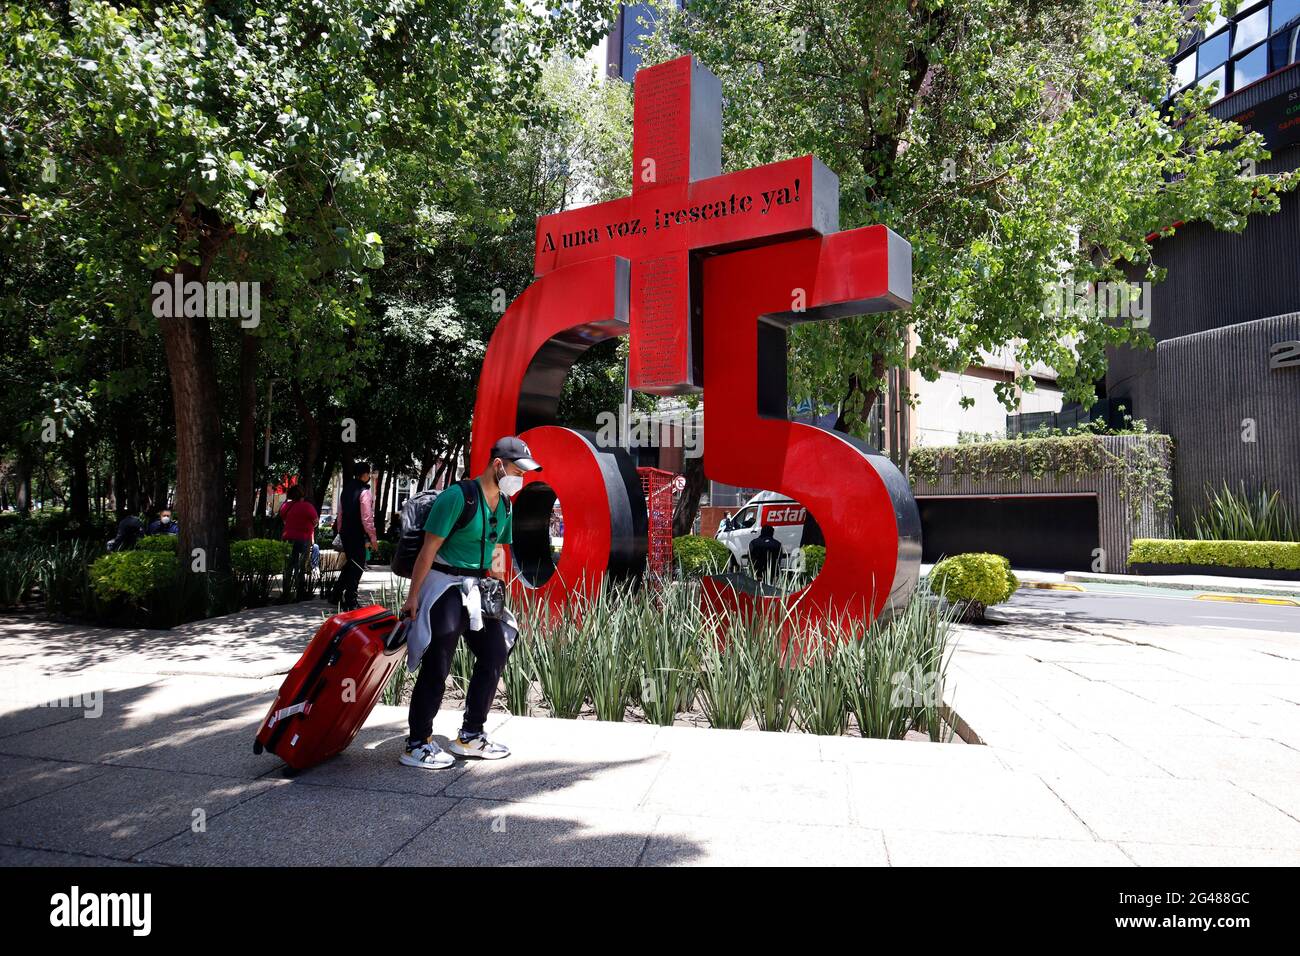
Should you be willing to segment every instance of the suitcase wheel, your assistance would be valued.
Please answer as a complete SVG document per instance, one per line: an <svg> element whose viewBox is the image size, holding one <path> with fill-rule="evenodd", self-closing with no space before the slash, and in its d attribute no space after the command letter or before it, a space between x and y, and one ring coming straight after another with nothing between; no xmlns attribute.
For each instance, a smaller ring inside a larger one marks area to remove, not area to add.
<svg viewBox="0 0 1300 956"><path fill-rule="evenodd" d="M264 749L260 739L255 739L253 747L254 754L258 755L262 754Z"/></svg>

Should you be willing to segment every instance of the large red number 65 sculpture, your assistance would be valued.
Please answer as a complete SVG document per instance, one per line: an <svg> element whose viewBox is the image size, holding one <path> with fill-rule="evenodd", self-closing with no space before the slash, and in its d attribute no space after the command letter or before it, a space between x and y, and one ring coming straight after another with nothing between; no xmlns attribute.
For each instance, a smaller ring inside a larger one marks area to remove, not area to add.
<svg viewBox="0 0 1300 956"><path fill-rule="evenodd" d="M634 186L632 196L543 218L537 224L536 280L507 310L488 345L474 415L470 470L481 471L495 438L520 433L544 468L527 479L515 502L513 554L524 586L540 589L554 604L576 589L596 587L606 577L635 577L645 569L647 511L631 456L621 449L599 447L593 434L557 426L556 410L564 377L581 352L603 339L630 333L630 385L655 395L704 390L705 474L722 482L786 493L807 507L826 536L827 562L811 585L787 600L812 617L867 620L906 600L915 585L921 555L919 515L906 481L889 460L851 436L786 420L786 330L791 324L904 308L911 299L911 258L908 244L881 225L838 234L838 184L834 175L811 156L720 176L720 92L717 80L688 56L637 73L634 115ZM565 540L558 565L553 562L547 527L556 496L564 502Z"/></svg>

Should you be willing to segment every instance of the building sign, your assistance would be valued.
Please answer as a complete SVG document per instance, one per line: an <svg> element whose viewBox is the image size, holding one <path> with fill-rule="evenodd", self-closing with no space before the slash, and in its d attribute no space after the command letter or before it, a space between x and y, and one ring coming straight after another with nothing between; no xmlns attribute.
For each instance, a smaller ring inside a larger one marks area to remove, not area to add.
<svg viewBox="0 0 1300 956"><path fill-rule="evenodd" d="M827 559L811 585L790 599L812 614L870 618L910 595L920 567L920 521L908 484L890 461L846 434L787 421L785 339L791 324L907 308L911 298L911 246L882 225L838 233L838 178L811 155L723 175L721 171L721 101L719 80L688 56L639 71L635 82L632 196L540 218L536 229L535 281L512 303L491 337L480 380L474 416L471 469L481 471L496 437L519 433L543 465L515 498L513 557L524 585L540 589L552 602L611 577L639 576L645 565L646 513L634 462L623 449L602 446L595 434L555 425L558 400L567 370L585 349L612 336L630 335L630 387L652 394L704 393L705 476L727 484L767 488L797 501L816 518L826 537ZM544 529L557 496L564 504L566 539L556 562Z"/></svg>
<svg viewBox="0 0 1300 956"><path fill-rule="evenodd" d="M1276 343L1270 347L1270 369L1276 369L1296 367L1300 367L1300 340L1295 341L1284 341Z"/></svg>
<svg viewBox="0 0 1300 956"><path fill-rule="evenodd" d="M1259 132L1272 152L1300 141L1300 90L1293 90L1268 100L1253 108L1233 117L1233 121L1243 126L1246 132Z"/></svg>

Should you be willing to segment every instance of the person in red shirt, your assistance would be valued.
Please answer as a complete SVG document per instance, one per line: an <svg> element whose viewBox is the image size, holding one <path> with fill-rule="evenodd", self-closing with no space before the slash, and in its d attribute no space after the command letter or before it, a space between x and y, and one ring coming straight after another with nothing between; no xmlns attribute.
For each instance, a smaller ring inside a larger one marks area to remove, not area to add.
<svg viewBox="0 0 1300 956"><path fill-rule="evenodd" d="M301 488L296 484L287 490L287 500L278 512L283 524L282 539L292 543L292 550L286 566L284 596L286 601L294 589L292 585L296 583L299 597L305 596L305 565L311 553L319 514L311 502L303 498Z"/></svg>

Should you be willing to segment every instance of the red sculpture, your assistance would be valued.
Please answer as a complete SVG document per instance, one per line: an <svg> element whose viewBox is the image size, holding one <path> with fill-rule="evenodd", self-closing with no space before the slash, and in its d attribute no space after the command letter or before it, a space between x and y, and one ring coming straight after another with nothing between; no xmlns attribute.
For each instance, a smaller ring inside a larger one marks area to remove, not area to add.
<svg viewBox="0 0 1300 956"><path fill-rule="evenodd" d="M599 447L593 435L553 424L563 378L582 351L605 338L630 332L630 386L656 395L704 391L705 473L718 481L787 493L807 507L826 536L827 562L810 587L786 599L812 615L871 619L890 603L905 602L916 581L920 558L920 518L906 481L888 459L848 435L787 421L785 331L791 324L908 307L911 296L911 246L881 225L838 234L838 179L811 155L721 176L721 110L719 81L688 56L637 73L634 108L634 184L632 196L541 218L537 225L535 282L507 309L488 346L475 411L470 470L482 470L492 441L502 434L521 434L545 469L527 480L515 501L514 556L525 585L542 589L552 602L608 577L637 576L645 566L646 511L633 461L623 449ZM552 564L547 527L556 495L564 501L565 542L558 564Z"/></svg>

